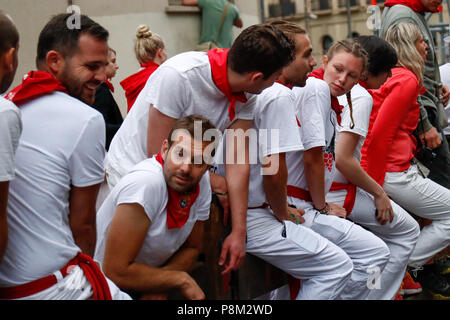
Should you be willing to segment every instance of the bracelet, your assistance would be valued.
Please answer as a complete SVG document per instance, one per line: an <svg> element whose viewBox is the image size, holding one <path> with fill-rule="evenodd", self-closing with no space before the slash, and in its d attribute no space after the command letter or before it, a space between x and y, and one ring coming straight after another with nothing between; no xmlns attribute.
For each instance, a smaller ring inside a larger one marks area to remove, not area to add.
<svg viewBox="0 0 450 320"><path fill-rule="evenodd" d="M298 224L299 224L299 221L296 215L295 215L291 212L289 212L289 214L294 220L295 218L295 223Z"/></svg>
<svg viewBox="0 0 450 320"><path fill-rule="evenodd" d="M320 209L320 210L314 207L314 209L320 213L320 214L324 214L327 215L329 213L330 209L329 205L326 201L326 204L324 208Z"/></svg>
<svg viewBox="0 0 450 320"><path fill-rule="evenodd" d="M220 192L214 192L213 194L217 195L218 196L227 196L228 194L228 192L218 193Z"/></svg>

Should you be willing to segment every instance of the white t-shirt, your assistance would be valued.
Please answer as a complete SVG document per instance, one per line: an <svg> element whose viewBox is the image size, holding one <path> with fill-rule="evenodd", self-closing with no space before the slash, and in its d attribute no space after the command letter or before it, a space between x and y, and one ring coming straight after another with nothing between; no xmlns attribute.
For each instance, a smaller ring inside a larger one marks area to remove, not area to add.
<svg viewBox="0 0 450 320"><path fill-rule="evenodd" d="M9 181L13 179L15 174L14 171L14 154L17 148L22 129L21 115L19 109L11 102L0 96L0 182Z"/></svg>
<svg viewBox="0 0 450 320"><path fill-rule="evenodd" d="M179 228L168 229L166 207L168 199L168 192L161 165L154 157L145 160L133 167L129 174L123 177L107 197L97 214L97 243L94 258L102 264L104 256L105 247L110 225L118 205L126 203L136 203L142 206L151 222L142 246L135 261L155 267L162 266L181 246L189 236L197 220L207 220L209 216L211 197L211 191L209 177L209 172L205 173L199 183L200 193L191 208L189 218L183 227Z"/></svg>
<svg viewBox="0 0 450 320"><path fill-rule="evenodd" d="M450 63L447 63L439 67L440 71L440 74L442 83L450 89ZM448 122L449 126L447 126L444 130L444 134L446 135L450 135L450 101L449 102L445 107L446 114L448 119Z"/></svg>
<svg viewBox="0 0 450 320"><path fill-rule="evenodd" d="M16 177L10 183L8 207L8 246L0 268L0 287L14 286L35 280L51 274L62 267L80 251L74 240L69 224L69 198L71 186L86 187L101 183L104 179L103 162L105 151L105 126L103 118L99 112L65 93L55 92L25 104L21 107L23 130L15 157Z"/></svg>
<svg viewBox="0 0 450 320"><path fill-rule="evenodd" d="M123 177L134 165L147 158L147 134L150 103L163 114L176 119L186 116L195 114L200 115L210 120L219 130L223 130L230 126L228 111L230 103L226 97L216 86L213 81L209 59L206 52L185 52L170 58L157 69L150 77L111 143L105 162L106 169L111 168L119 175ZM253 119L254 100L256 95L246 94L248 99L247 103L236 102L236 116L233 121L240 119L249 120Z"/></svg>
<svg viewBox="0 0 450 320"><path fill-rule="evenodd" d="M350 115L350 110L346 95L338 97L339 103L344 107L341 114L341 125L336 124L336 142L339 137L339 133L343 131L354 133L360 136L360 138L354 152L354 158L358 160L358 163L361 159L361 150L368 132L371 111L373 105L373 101L372 97L368 91L358 84L352 88L351 92L354 126L355 127L351 128L352 121ZM334 177L334 181L342 183L348 183L347 179L336 168L336 173Z"/></svg>
<svg viewBox="0 0 450 320"><path fill-rule="evenodd" d="M278 83L274 83L274 85L266 89L259 94L256 100L255 116L250 137L249 147L250 157L250 171L249 186L248 207L257 207L267 202L266 195L263 187L262 162L265 156L294 151L302 150L303 146L301 141L299 128L296 120L294 106L294 95L290 89ZM217 163L220 157L221 163L224 163L224 151L223 145L219 148L222 152L217 154L215 158ZM216 165L218 174L225 176L225 166L223 165ZM221 139L224 144L226 139Z"/></svg>
<svg viewBox="0 0 450 320"><path fill-rule="evenodd" d="M296 97L295 105L297 117L300 123L301 138L305 151L317 147L323 147L325 166L325 193L327 193L331 185L335 170L334 155L334 127L337 121L335 112L331 108L331 101L329 87L325 81L315 78L308 78L305 87L294 87L292 90ZM303 151L287 153L286 159L288 170L288 185L296 186L308 191L308 187L303 162ZM305 208L310 206L309 203Z"/></svg>

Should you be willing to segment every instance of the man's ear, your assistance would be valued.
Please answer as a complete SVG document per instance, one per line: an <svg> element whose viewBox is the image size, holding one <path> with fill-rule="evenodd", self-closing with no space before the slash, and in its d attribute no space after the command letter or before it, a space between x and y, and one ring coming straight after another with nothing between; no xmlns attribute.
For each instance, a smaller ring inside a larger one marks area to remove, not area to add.
<svg viewBox="0 0 450 320"><path fill-rule="evenodd" d="M167 139L165 139L162 144L161 149L161 155L164 161L166 161L167 153L169 149L169 143Z"/></svg>
<svg viewBox="0 0 450 320"><path fill-rule="evenodd" d="M65 64L65 60L63 56L58 51L52 50L47 53L46 58L46 64L50 72L55 75L59 73L63 70Z"/></svg>
<svg viewBox="0 0 450 320"><path fill-rule="evenodd" d="M322 59L322 67L325 68L328 62L328 58L325 54Z"/></svg>
<svg viewBox="0 0 450 320"><path fill-rule="evenodd" d="M255 71L250 73L250 82L253 83L263 80L264 80L264 75L263 73L258 71Z"/></svg>
<svg viewBox="0 0 450 320"><path fill-rule="evenodd" d="M1 59L2 66L5 71L10 72L14 71L14 57L16 50L16 48L12 47L4 52L2 56L1 54L0 60Z"/></svg>

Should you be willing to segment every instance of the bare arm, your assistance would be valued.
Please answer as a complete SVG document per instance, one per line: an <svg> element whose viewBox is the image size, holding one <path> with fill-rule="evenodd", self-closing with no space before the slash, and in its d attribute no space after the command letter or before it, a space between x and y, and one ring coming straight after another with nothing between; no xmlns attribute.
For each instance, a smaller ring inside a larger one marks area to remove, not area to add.
<svg viewBox="0 0 450 320"><path fill-rule="evenodd" d="M0 263L7 246L8 235L7 218L7 205L9 185L9 181L2 181L0 184Z"/></svg>
<svg viewBox="0 0 450 320"><path fill-rule="evenodd" d="M304 222L304 219L300 213L297 213L298 209L288 208L287 201L286 187L287 179L287 170L285 156L285 152L280 154L272 155L266 158L266 165L262 167L278 166L278 169L275 174L268 174L263 176L263 184L266 197L269 204L277 219L281 221L286 220L290 220L296 223ZM278 165L273 163L278 161ZM291 212L295 217L291 216Z"/></svg>
<svg viewBox="0 0 450 320"><path fill-rule="evenodd" d="M389 198L384 191L381 186L364 171L357 160L353 156L354 150L356 149L360 136L354 133L344 131L340 133L335 152L336 154L336 166L339 170L350 182L373 195L375 204L378 211L377 219L382 225L388 221L392 222L393 218L393 210Z"/></svg>
<svg viewBox="0 0 450 320"><path fill-rule="evenodd" d="M161 149L162 143L167 137L173 125L177 119L169 117L165 115L159 111L152 105L150 105L148 125L147 132L147 156L150 158L155 154L159 153Z"/></svg>
<svg viewBox="0 0 450 320"><path fill-rule="evenodd" d="M182 0L182 5L189 6L196 6L198 5L198 1L196 0Z"/></svg>
<svg viewBox="0 0 450 320"><path fill-rule="evenodd" d="M107 238L103 265L103 269L106 275L121 288L126 290L129 289L140 292L149 293L163 294L173 289L178 289L187 299L204 299L204 294L193 279L184 271L175 269L184 269L179 266L187 266L191 265L187 261L195 257L198 252L180 250L177 257L173 258L166 268L158 268L134 261L141 248L151 223L144 210L139 204L134 203L132 204L122 204L117 207Z"/></svg>
<svg viewBox="0 0 450 320"><path fill-rule="evenodd" d="M243 22L241 18L238 18L233 21L233 25L239 28L242 28L243 26Z"/></svg>
<svg viewBox="0 0 450 320"><path fill-rule="evenodd" d="M70 194L69 205L69 222L75 242L80 248L82 252L92 257L94 254L96 242L96 213L95 206L97 195L99 190L100 184L87 187L72 187Z"/></svg>
<svg viewBox="0 0 450 320"><path fill-rule="evenodd" d="M324 163L322 147L316 147L305 151L303 156L304 168L309 191L315 208L320 210L326 207L325 194L325 178L324 169L325 171ZM329 215L330 214L336 215L341 217L345 217L345 209L337 205L333 205L333 208L329 211Z"/></svg>
<svg viewBox="0 0 450 320"><path fill-rule="evenodd" d="M243 164L237 163L226 164L226 178L231 214L232 230L229 236L225 239L219 261L219 265L224 266L223 274L239 268L242 263L245 255L246 219L248 199L248 189L250 170L248 148L248 137L245 138L245 143L234 143L234 148L231 150L231 144L232 138L227 138L226 152L232 152L235 158L233 159L239 159L240 156L245 155L245 160ZM244 120L238 119L227 129L236 130L242 129L244 132L252 127L252 120ZM229 260L226 259L229 254Z"/></svg>

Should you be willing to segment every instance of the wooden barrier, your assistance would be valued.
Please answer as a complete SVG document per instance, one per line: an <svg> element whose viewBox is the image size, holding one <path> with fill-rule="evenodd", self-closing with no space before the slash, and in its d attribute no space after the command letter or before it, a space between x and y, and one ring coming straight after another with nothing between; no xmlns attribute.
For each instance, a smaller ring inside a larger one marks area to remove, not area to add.
<svg viewBox="0 0 450 320"><path fill-rule="evenodd" d="M222 269L218 264L223 242L230 231L230 225L224 226L223 219L223 212L215 195L211 204L210 217L205 226L204 249L204 253L200 259L203 264L191 273L194 278L199 284L204 291L208 300L244 300L253 299L272 290L287 284L288 279L288 275L282 271L260 259L247 253L244 262L240 269L231 273L228 277L222 277L221 273Z"/></svg>

